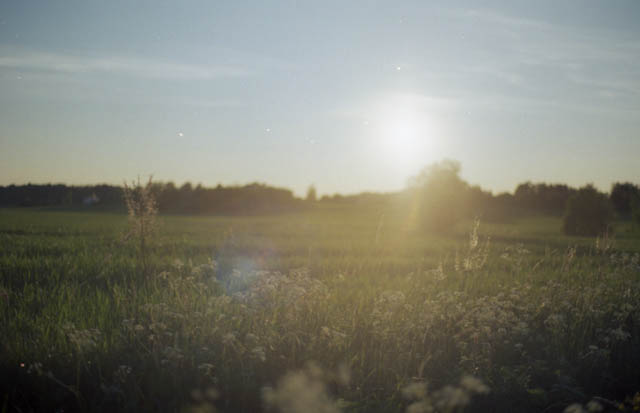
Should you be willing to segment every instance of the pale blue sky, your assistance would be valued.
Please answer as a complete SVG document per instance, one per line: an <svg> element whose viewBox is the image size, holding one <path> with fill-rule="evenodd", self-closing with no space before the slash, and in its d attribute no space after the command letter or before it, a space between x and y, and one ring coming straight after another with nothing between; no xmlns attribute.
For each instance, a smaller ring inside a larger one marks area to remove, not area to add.
<svg viewBox="0 0 640 413"><path fill-rule="evenodd" d="M288 187L300 194L313 182L321 193L399 190L423 165L447 157L462 161L464 179L495 191L512 190L524 180L564 182L577 186L591 181L604 190L617 180L640 181L640 1L627 1L345 2L90 1L49 2L0 0L0 184L35 182L118 183L136 176L153 174L156 180L201 183L207 185L261 182Z"/></svg>

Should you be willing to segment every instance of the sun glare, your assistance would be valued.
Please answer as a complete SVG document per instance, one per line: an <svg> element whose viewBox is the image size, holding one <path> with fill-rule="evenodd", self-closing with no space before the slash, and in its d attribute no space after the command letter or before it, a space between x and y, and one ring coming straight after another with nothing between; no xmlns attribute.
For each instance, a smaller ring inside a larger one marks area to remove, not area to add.
<svg viewBox="0 0 640 413"><path fill-rule="evenodd" d="M424 162L426 158L432 158L435 138L433 130L432 122L415 98L407 97L397 97L388 100L381 104L377 110L375 134L381 156L389 162L409 167L413 167Z"/></svg>

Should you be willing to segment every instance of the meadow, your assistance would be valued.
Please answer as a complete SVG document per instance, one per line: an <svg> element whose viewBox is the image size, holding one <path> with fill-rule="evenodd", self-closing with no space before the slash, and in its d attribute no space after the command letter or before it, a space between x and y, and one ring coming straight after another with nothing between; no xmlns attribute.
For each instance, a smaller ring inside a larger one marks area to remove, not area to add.
<svg viewBox="0 0 640 413"><path fill-rule="evenodd" d="M411 217L387 207L347 207L328 204L301 213L263 216L160 216L157 231L150 240L147 264L143 267L134 241L125 237L128 225L126 214L45 209L0 209L0 411L146 411L415 412L494 411L498 412L633 411L640 409L640 240L623 222L617 225L615 236L600 239L563 236L559 217L519 217L504 222L462 221L450 235L428 234L416 230Z"/></svg>

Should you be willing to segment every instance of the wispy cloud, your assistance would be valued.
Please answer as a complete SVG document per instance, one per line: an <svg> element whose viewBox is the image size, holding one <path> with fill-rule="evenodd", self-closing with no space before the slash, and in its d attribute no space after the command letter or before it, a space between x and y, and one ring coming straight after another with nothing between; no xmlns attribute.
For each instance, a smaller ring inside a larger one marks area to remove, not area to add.
<svg viewBox="0 0 640 413"><path fill-rule="evenodd" d="M0 56L0 68L9 68L17 70L24 70L69 73L75 74L82 73L93 73L123 75L147 78L185 80L198 80L247 76L253 74L247 68L233 65L176 63L144 58L124 56L84 56L39 52L17 52L9 53L5 51Z"/></svg>
<svg viewBox="0 0 640 413"><path fill-rule="evenodd" d="M574 67L596 62L611 63L637 63L640 59L640 43L631 35L611 29L599 29L588 27L580 27L555 24L549 22L500 13L496 11L472 9L464 10L457 9L451 11L451 15L459 19L471 20L474 26L500 33L506 44L512 46L511 53L522 62L533 64L540 63L545 64L564 64Z"/></svg>
<svg viewBox="0 0 640 413"><path fill-rule="evenodd" d="M512 15L490 9L449 9L446 14L451 18L463 23L463 27L482 35L468 40L475 47L467 65L448 72L448 76L463 84L466 79L482 79L483 84L493 85L489 88L480 86L478 90L467 90L471 95L502 91L505 99L516 99L533 104L536 100L546 104L562 102L572 107L587 107L591 110L607 110L603 103L609 106L613 104L619 109L637 109L640 96L640 43L633 34L612 28L601 28L564 24ZM496 48L487 45L487 39L500 46Z"/></svg>
<svg viewBox="0 0 640 413"><path fill-rule="evenodd" d="M525 27L540 30L548 29L554 27L550 24L542 21L504 14L488 9L450 9L450 14L456 17L462 17L483 20L491 23L505 26L516 27L521 29Z"/></svg>

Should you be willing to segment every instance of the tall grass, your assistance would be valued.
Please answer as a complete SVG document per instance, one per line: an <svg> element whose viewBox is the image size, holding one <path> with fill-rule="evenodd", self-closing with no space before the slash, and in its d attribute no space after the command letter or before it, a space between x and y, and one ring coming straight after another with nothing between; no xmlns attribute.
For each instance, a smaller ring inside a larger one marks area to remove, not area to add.
<svg viewBox="0 0 640 413"><path fill-rule="evenodd" d="M157 224L156 217L158 210L156 200L152 192L152 177L149 177L148 181L145 185L141 184L139 176L137 180L130 185L125 182L123 188L124 199L127 209L129 221L129 229L126 235L126 239L132 239L135 243L137 248L143 274L147 277L149 276L149 250L152 238L157 229Z"/></svg>
<svg viewBox="0 0 640 413"><path fill-rule="evenodd" d="M401 253L392 233L379 232L377 221L358 230L369 241L336 246L337 256L291 245L291 257L280 247L248 254L250 239L264 234L228 235L208 258L193 260L172 249L178 238L160 239L149 255L148 270L158 276L139 278L136 254L116 240L117 231L97 241L100 231L90 235L62 230L60 235L42 235L42 228L32 228L30 234L3 233L0 274L1 385L4 409L10 411L187 411L280 411L284 412L389 411L560 411L601 407L632 410L640 384L640 254L618 250L607 241L607 248L542 248L524 243L489 242L478 226L472 227L471 236L447 241L451 247L425 260L417 250L409 257L411 266L389 264ZM289 257L282 270L277 270L278 255ZM297 243L312 235L300 231Z"/></svg>

